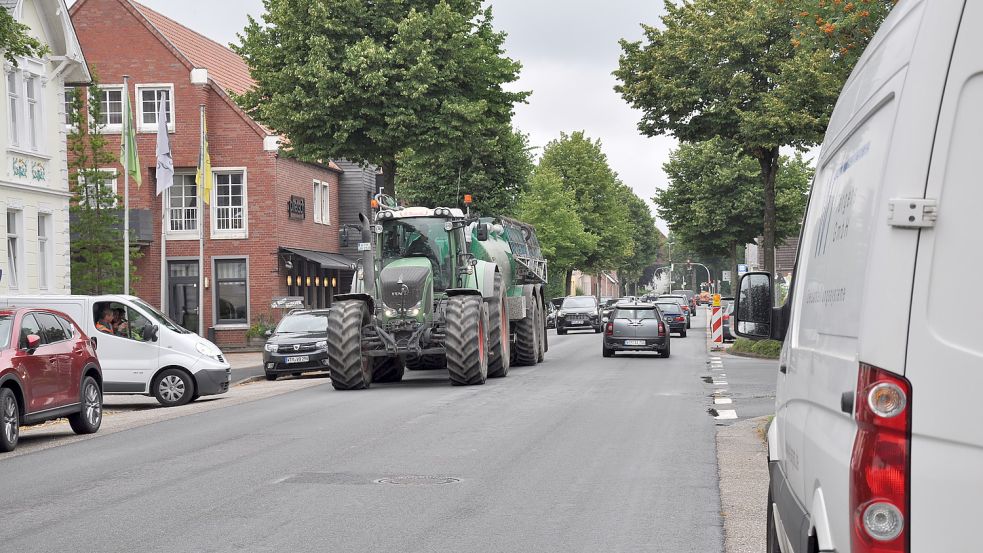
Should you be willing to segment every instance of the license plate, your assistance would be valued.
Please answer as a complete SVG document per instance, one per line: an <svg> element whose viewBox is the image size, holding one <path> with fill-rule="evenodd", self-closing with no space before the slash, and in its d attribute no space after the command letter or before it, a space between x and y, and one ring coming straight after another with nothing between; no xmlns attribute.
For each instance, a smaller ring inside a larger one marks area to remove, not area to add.
<svg viewBox="0 0 983 553"><path fill-rule="evenodd" d="M572 320L571 319L570 324L575 325L579 325L584 323L584 321L578 320Z"/></svg>
<svg viewBox="0 0 983 553"><path fill-rule="evenodd" d="M646 344L645 340L625 340L625 345L628 346L643 346Z"/></svg>
<svg viewBox="0 0 983 553"><path fill-rule="evenodd" d="M309 356L293 356L286 358L286 363L290 364L291 363L300 363L309 362Z"/></svg>

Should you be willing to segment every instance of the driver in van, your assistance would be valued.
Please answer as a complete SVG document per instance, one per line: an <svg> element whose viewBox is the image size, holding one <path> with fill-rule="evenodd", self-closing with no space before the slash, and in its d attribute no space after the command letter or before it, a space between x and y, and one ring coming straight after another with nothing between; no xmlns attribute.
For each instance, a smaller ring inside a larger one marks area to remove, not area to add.
<svg viewBox="0 0 983 553"><path fill-rule="evenodd" d="M104 307L101 311L98 319L95 324L95 327L98 331L109 334L114 334L113 323L115 316L113 310L108 307Z"/></svg>

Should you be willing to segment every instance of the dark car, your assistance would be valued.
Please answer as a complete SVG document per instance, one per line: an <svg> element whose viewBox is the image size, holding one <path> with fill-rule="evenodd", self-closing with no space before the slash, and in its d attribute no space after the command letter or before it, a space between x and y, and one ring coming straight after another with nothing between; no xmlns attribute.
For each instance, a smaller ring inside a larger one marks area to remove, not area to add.
<svg viewBox="0 0 983 553"><path fill-rule="evenodd" d="M691 328L691 317L695 314L691 308L689 302L683 294L666 294L659 296L658 301L674 301L678 303L686 319L686 328Z"/></svg>
<svg viewBox="0 0 983 553"><path fill-rule="evenodd" d="M596 298L592 296L571 296L564 299L560 308L557 313L556 328L557 334L564 335L569 330L593 330L596 334L601 331L600 315Z"/></svg>
<svg viewBox="0 0 983 553"><path fill-rule="evenodd" d="M304 372L315 371L324 371L328 370L327 337L328 310L306 310L291 312L282 319L265 344L263 358L266 380L275 380L279 375L290 374L297 376Z"/></svg>
<svg viewBox="0 0 983 553"><path fill-rule="evenodd" d="M655 304L638 302L624 303L618 302L605 325L602 349L602 356L611 358L618 351L654 351L665 357L670 357L670 338L668 329L660 310Z"/></svg>
<svg viewBox="0 0 983 553"><path fill-rule="evenodd" d="M696 316L697 300L697 295L692 290L684 289L680 289L678 290L672 290L670 293L673 295L683 295L686 299L690 308L691 315Z"/></svg>
<svg viewBox="0 0 983 553"><path fill-rule="evenodd" d="M661 301L655 304L660 310L663 316L663 320L670 326L670 332L674 332L679 333L680 337L686 337L687 333L687 319L677 301Z"/></svg>
<svg viewBox="0 0 983 553"><path fill-rule="evenodd" d="M41 309L12 309L0 311L0 452L13 451L19 440L21 425L34 424L66 416L74 433L89 434L97 432L101 425L103 406L102 374L93 343L70 317L60 312Z"/></svg>
<svg viewBox="0 0 983 553"><path fill-rule="evenodd" d="M615 299L609 299L603 302L604 298L603 297L600 309L602 321L606 320L614 309L615 304L623 300Z"/></svg>
<svg viewBox="0 0 983 553"><path fill-rule="evenodd" d="M722 333L724 341L732 341L736 339L736 337L731 330L731 319L733 315L734 305L732 301L726 303L722 302Z"/></svg>
<svg viewBox="0 0 983 553"><path fill-rule="evenodd" d="M547 302L547 308L546 329L552 329L556 328L556 315L558 308L551 302Z"/></svg>

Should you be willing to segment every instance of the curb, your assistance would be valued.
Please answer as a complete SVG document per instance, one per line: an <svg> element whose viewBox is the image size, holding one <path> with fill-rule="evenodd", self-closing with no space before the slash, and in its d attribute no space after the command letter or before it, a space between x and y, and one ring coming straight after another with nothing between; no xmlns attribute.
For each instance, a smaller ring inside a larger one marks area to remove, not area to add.
<svg viewBox="0 0 983 553"><path fill-rule="evenodd" d="M758 430L767 417L758 417L718 428L715 438L717 453L719 488L724 529L724 552L729 553L760 553L765 547L767 497L769 482L767 459L767 448Z"/></svg>
<svg viewBox="0 0 983 553"><path fill-rule="evenodd" d="M740 357L757 359L766 360L778 361L780 357L772 357L764 356L752 353L744 352L733 351L732 348L728 348L724 351L730 355Z"/></svg>

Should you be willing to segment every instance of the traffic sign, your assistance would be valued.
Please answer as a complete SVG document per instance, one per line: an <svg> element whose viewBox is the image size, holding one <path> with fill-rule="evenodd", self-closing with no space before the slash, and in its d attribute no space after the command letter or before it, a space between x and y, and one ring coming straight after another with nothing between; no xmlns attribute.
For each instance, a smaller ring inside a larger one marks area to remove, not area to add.
<svg viewBox="0 0 983 553"><path fill-rule="evenodd" d="M726 282L731 282L731 271L727 270L725 270L721 272L723 273L722 280Z"/></svg>
<svg viewBox="0 0 983 553"><path fill-rule="evenodd" d="M714 294L712 299L713 299L712 307L713 306L718 308L721 304L721 295L719 294Z"/></svg>
<svg viewBox="0 0 983 553"><path fill-rule="evenodd" d="M738 275L742 275L750 271L747 264L738 264L737 269L738 267Z"/></svg>

